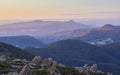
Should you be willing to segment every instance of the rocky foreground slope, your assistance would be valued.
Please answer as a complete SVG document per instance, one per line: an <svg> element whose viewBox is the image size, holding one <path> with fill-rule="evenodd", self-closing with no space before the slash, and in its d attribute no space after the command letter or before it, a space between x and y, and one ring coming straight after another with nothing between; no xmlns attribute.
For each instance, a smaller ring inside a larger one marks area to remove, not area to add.
<svg viewBox="0 0 120 75"><path fill-rule="evenodd" d="M111 73L107 73L100 71L102 70L97 70L97 66L98 65L94 64L92 66L88 66L86 63L83 67L69 67L58 63L51 58L47 58L43 59L39 56L35 56L32 61L29 61L25 59L18 59L11 57L13 58L6 56L0 56L0 75L112 75Z"/></svg>

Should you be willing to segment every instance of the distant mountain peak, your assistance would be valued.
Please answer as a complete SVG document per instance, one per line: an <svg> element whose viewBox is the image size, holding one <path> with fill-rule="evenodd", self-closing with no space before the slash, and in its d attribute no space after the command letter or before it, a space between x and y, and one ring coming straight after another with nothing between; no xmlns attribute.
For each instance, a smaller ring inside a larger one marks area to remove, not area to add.
<svg viewBox="0 0 120 75"><path fill-rule="evenodd" d="M105 24L105 25L97 29L100 30L110 30L114 27L116 27L111 24Z"/></svg>
<svg viewBox="0 0 120 75"><path fill-rule="evenodd" d="M30 21L33 22L44 22L41 20L32 20L34 21Z"/></svg>
<svg viewBox="0 0 120 75"><path fill-rule="evenodd" d="M69 20L69 22L76 22L73 20Z"/></svg>
<svg viewBox="0 0 120 75"><path fill-rule="evenodd" d="M72 23L77 23L77 22L73 20L70 20L67 22Z"/></svg>
<svg viewBox="0 0 120 75"><path fill-rule="evenodd" d="M110 24L106 24L102 27L114 27L114 25Z"/></svg>

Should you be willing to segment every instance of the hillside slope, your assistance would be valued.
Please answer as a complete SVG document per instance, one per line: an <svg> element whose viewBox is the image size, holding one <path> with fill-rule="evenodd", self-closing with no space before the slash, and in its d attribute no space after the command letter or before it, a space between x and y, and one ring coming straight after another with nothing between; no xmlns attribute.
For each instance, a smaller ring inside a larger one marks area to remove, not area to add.
<svg viewBox="0 0 120 75"><path fill-rule="evenodd" d="M100 46L103 50L104 48L104 52L105 51L111 55L112 56L118 59L120 59L120 42L115 42L113 43L101 46Z"/></svg>
<svg viewBox="0 0 120 75"><path fill-rule="evenodd" d="M118 66L120 66L119 63L119 59L116 58L112 56L101 48L91 45L87 43L82 42L78 40L61 40L63 41L59 41L48 45L41 48L27 48L27 52L28 51L34 54L35 55L39 55L43 57L51 57L60 62L66 65L75 66L80 66L87 63L88 64L95 64L95 63L101 66L102 67L98 67L101 69L106 71L106 70L113 73L118 73L120 69Z"/></svg>
<svg viewBox="0 0 120 75"><path fill-rule="evenodd" d="M0 55L6 55L18 58L27 59L31 59L35 56L30 53L21 49L17 47L12 46L12 45L0 42Z"/></svg>

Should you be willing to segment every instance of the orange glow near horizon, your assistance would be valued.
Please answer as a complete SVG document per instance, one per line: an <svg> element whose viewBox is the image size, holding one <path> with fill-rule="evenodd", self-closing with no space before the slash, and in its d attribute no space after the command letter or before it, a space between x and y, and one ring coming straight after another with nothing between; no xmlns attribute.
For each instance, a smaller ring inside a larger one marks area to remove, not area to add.
<svg viewBox="0 0 120 75"><path fill-rule="evenodd" d="M120 1L116 0L105 0L107 1L101 0L102 1L94 0L92 1L88 0L78 0L80 1L76 0L57 0L53 1L47 0L31 0L27 1L23 0L0 0L0 19L33 19L37 18L46 19L60 19L69 18L67 19L76 18L116 18L120 17L119 13L120 13L119 7L120 5L119 6Z"/></svg>

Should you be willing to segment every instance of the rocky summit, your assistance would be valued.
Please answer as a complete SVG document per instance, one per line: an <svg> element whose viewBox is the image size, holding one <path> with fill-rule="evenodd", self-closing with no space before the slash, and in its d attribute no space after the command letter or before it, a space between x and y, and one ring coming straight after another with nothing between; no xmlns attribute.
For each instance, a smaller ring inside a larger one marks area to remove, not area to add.
<svg viewBox="0 0 120 75"><path fill-rule="evenodd" d="M86 64L82 67L71 67L61 64L56 61L55 61L51 58L46 58L44 59L39 56L35 56L32 60L33 61L29 61L25 59L19 59L7 56L0 56L0 75L113 75L110 73L106 73L100 70L97 70L97 64L92 64L94 65L90 66L87 64Z"/></svg>

